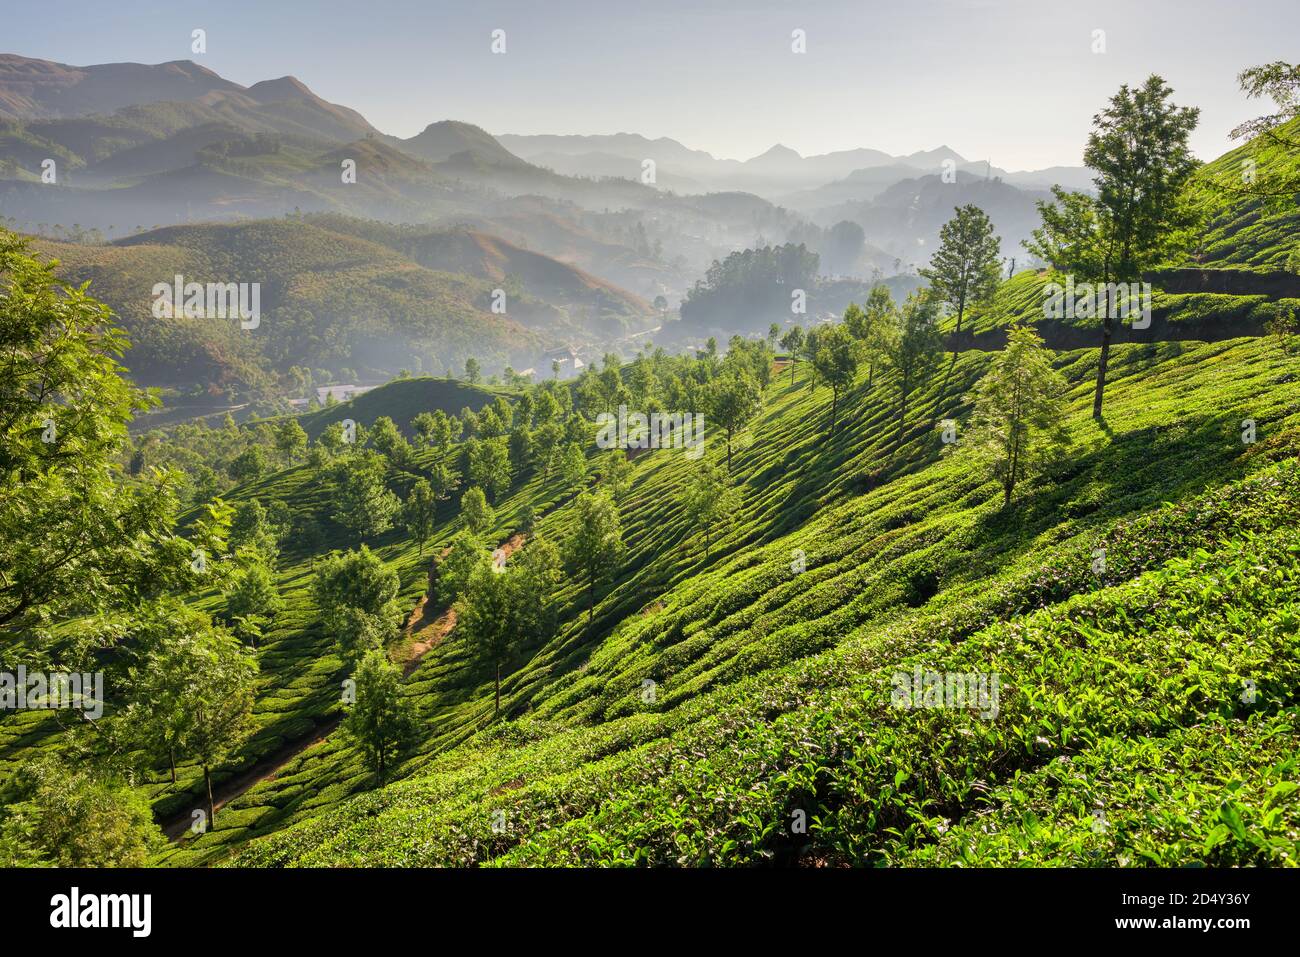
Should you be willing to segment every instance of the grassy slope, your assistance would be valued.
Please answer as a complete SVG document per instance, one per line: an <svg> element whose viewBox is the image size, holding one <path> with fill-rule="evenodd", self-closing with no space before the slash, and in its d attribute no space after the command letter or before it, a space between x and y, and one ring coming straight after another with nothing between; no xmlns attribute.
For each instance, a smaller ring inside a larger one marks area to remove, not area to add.
<svg viewBox="0 0 1300 957"><path fill-rule="evenodd" d="M256 497L266 504L275 499L284 499L296 515L307 513L321 520L326 541L318 552L291 541L281 556L280 586L289 604L264 637L259 654L264 682L255 705L256 732L217 780L223 780L248 768L260 758L305 737L339 713L330 680L343 666L317 631L307 591L315 554L349 544L327 520L328 504L319 483L307 467L299 465L235 489L227 498L232 503ZM349 417L368 424L381 415L390 415L403 427L417 411L440 409L453 416L466 406L477 410L503 392L449 380L418 378L395 382L352 400L302 415L300 422L313 440L329 424ZM6 776L23 760L56 739L61 727L47 711L16 711L0 719L0 777ZM201 771L194 764L182 764L176 789L165 775L155 774L147 786L160 816L191 805L201 790ZM381 540L381 553L390 557L405 554L406 546L396 531ZM203 604L209 611L221 611L220 599L210 594Z"/></svg>
<svg viewBox="0 0 1300 957"><path fill-rule="evenodd" d="M1173 293L1162 290L1153 282L1152 299L1152 318L1156 333L1190 339L1212 334L1216 337L1259 334L1278 307L1300 310L1300 298L1275 298L1265 295L1195 292ZM1069 335L1074 330L1100 330L1101 320L1080 317L1045 320L1043 313L1048 283L1061 282L1045 272L1023 271L1001 285L989 302L973 308L963 320L962 333L986 334L1018 322L1034 326L1048 339ZM955 321L949 316L944 322L950 331Z"/></svg>
<svg viewBox="0 0 1300 957"><path fill-rule="evenodd" d="M1257 138L1206 164L1197 174L1193 190L1208 216L1202 239L1205 266L1268 272L1288 269L1288 259L1300 253L1300 207L1293 199L1275 206L1244 195L1234 195L1233 190L1242 188L1241 180L1246 170L1245 164L1252 161L1256 187L1266 191L1276 184L1295 182L1300 166L1294 151L1288 152L1262 138ZM1294 140L1300 136L1300 118L1278 128L1278 135Z"/></svg>
<svg viewBox="0 0 1300 957"><path fill-rule="evenodd" d="M564 626L551 642L530 652L505 683L506 712L520 721L486 730L491 711L488 676L475 668L455 633L424 660L408 682L429 730L400 772L412 778L313 819L347 794L373 786L352 749L335 737L297 757L276 780L257 786L220 815L218 829L172 857L174 864L208 860L227 844L302 820L245 861L297 859L322 862L340 857L356 862L486 860L522 837L446 847L448 835L477 834L495 789L508 789L532 832L558 820L550 803L590 779L590 805L577 800L559 818L579 817L620 794L630 802L641 789L627 767L651 766L650 752L692 753L680 736L725 710L752 719L758 701L793 679L832 694L826 668L838 673L851 649L884 644L877 666L895 659L888 628L949 626L954 616L979 619L982 598L1025 577L1036 582L1056 560L1048 591L1021 602L1027 608L1093 588L1090 550L1115 521L1204 491L1270 457L1240 446L1240 419L1250 415L1278 454L1295 454L1283 432L1300 424L1300 385L1289 381L1288 360L1266 341L1227 342L1118 349L1105 437L1084 414L1093 357L1084 351L1059 357L1074 387L1076 454L1066 470L1026 490L1013 518L997 510L995 488L960 460L940 457L937 433L928 428L931 394L901 456L887 455L893 408L861 389L849 403L848 426L828 442L823 433L826 395L780 384L737 459L737 477L747 493L743 516L705 560L700 537L685 527L676 496L688 463L669 452L651 453L635 461L633 491L622 507L630 554L616 586L601 595L593 631L588 634L575 585L562 594ZM532 479L500 505L499 540L510 534L513 509L527 500L543 508L542 532L562 540L571 521L567 490ZM321 715L332 711L339 663L308 634L282 636L274 652L298 673L312 650L321 655L299 679L319 682ZM1218 540L1219 528L1185 525L1138 568L1156 568L1168 557ZM425 563L398 540L382 552L402 569L408 600L422 592ZM306 570L285 569L291 617L306 616ZM988 358L975 352L959 359L953 384L971 382ZM796 578L788 565L795 548L805 551L809 570ZM653 708L640 701L645 677L659 683ZM985 609L991 622L1023 607ZM392 805L392 814L371 822L372 808ZM454 522L439 529L440 543L456 528Z"/></svg>
<svg viewBox="0 0 1300 957"><path fill-rule="evenodd" d="M457 380L427 377L414 377L388 383L384 387L364 393L349 401L303 414L297 418L311 440L315 440L328 425L349 418L363 424L371 424L380 416L388 416L410 437L413 433L409 423L422 411L443 410L448 416L457 415L467 406L476 412L499 396L510 397L512 393L507 389L473 385Z"/></svg>
<svg viewBox="0 0 1300 957"><path fill-rule="evenodd" d="M1198 169L1188 189L1191 200L1204 218L1195 240L1201 251L1198 261L1186 257L1170 263L1171 267L1263 273L1287 272L1290 258L1300 253L1300 208L1294 201L1270 204L1239 192L1243 163L1253 159L1257 188L1268 189L1268 184L1300 178L1300 158L1262 140L1253 140ZM1194 324L1210 317L1218 325L1242 324L1244 335L1259 331L1245 326L1262 324L1272 315L1275 303L1300 310L1300 299L1271 300L1266 295L1232 295L1200 292L1173 294L1162 291L1157 280L1152 305L1155 316L1172 324ZM1051 326L1043 320L1044 287L1051 277L1031 271L1021 271L1009 282L1003 284L989 304L971 309L962 328L983 333L1018 321L1041 326ZM1300 137L1300 119L1280 128L1281 136ZM1068 325L1099 327L1099 320L1077 319L1062 321Z"/></svg>

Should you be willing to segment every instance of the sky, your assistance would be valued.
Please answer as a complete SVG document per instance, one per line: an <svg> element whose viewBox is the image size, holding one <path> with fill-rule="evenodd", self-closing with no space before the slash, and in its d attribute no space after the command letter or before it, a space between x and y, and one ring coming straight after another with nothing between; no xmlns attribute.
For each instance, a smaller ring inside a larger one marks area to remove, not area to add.
<svg viewBox="0 0 1300 957"><path fill-rule="evenodd" d="M900 155L945 144L966 157L1014 170L1079 164L1091 117L1119 87L1158 72L1174 88L1176 103L1202 108L1192 147L1205 160L1231 147L1228 131L1242 120L1270 110L1240 94L1235 75L1249 65L1296 57L1300 4L1297 0L822 0L343 0L47 0L41 4L0 0L0 51L78 65L192 59L242 85L293 74L325 99L354 108L384 132L408 137L441 118L468 121L496 134L633 132L671 138L719 157L746 159L780 143L806 155L865 146ZM207 33L207 52L191 53L191 30ZM505 31L505 54L491 51L495 30ZM795 30L804 32L806 53L793 52Z"/></svg>

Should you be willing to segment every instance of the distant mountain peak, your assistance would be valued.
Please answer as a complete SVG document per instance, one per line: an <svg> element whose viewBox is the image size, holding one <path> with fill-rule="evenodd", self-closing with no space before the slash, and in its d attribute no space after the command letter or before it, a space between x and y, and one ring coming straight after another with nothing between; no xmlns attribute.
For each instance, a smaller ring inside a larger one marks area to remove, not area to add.
<svg viewBox="0 0 1300 957"><path fill-rule="evenodd" d="M464 121L449 119L444 119L429 123L417 136L432 135L446 131L457 131L472 132L482 134L487 133L482 128L474 124Z"/></svg>
<svg viewBox="0 0 1300 957"><path fill-rule="evenodd" d="M789 161L800 161L804 158L793 149L779 143L774 145L765 152L747 162Z"/></svg>
<svg viewBox="0 0 1300 957"><path fill-rule="evenodd" d="M954 150L946 145L941 145L933 149L918 151L907 156L898 158L904 162L914 165L923 164L936 164L950 160L958 164L966 164L967 160Z"/></svg>
<svg viewBox="0 0 1300 957"><path fill-rule="evenodd" d="M472 159L498 163L519 164L523 162L499 143L493 136L474 124L457 120L445 119L428 124L419 134L404 140L398 138L390 141L399 148L426 161L437 163L455 159L462 163Z"/></svg>
<svg viewBox="0 0 1300 957"><path fill-rule="evenodd" d="M247 89L247 95L261 102L290 99L309 99L314 100L318 98L307 86L295 77L288 75L275 79L265 80L254 84Z"/></svg>
<svg viewBox="0 0 1300 957"><path fill-rule="evenodd" d="M190 59L182 59L180 60L167 61L158 65L160 69L166 70L170 72L179 72L188 75L200 75L218 80L223 80L218 73ZM147 64L125 63L121 64L107 64L104 66L118 66L147 67Z"/></svg>

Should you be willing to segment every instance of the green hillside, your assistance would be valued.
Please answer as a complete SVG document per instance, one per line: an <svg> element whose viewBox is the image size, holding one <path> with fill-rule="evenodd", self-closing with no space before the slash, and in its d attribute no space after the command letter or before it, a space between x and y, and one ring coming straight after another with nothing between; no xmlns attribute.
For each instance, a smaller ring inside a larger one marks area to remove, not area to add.
<svg viewBox="0 0 1300 957"><path fill-rule="evenodd" d="M298 420L310 439L314 440L330 425L349 418L362 423L372 423L381 416L388 416L409 435L412 421L419 413L440 410L452 416L466 407L476 412L499 396L511 396L508 390L492 387L482 387L451 379L437 379L421 377L395 381L375 390L364 393L349 401L301 415Z"/></svg>
<svg viewBox="0 0 1300 957"><path fill-rule="evenodd" d="M373 783L357 754L336 734L292 759L276 775L233 800L215 828L166 860L191 864L248 837L300 823L241 854L238 863L422 864L622 860L635 847L648 862L758 861L794 851L781 823L795 807L826 823L827 840L799 851L843 862L926 853L935 817L980 810L976 779L995 786L1063 754L1081 758L1137 732L1157 741L1219 719L1244 721L1294 701L1294 675L1280 646L1212 657L1186 681L1216 680L1189 703L1177 685L1128 725L1112 724L1128 690L1097 681L1095 706L1059 697L1090 675L1091 655L1054 661L1052 673L1022 672L1035 640L1058 647L1076 619L1114 646L1105 665L1144 687L1201 650L1196 636L1171 637L1209 614L1201 604L1171 610L1168 625L1133 635L1132 609L1168 588L1194 593L1209 561L1259 562L1251 548L1290 548L1300 390L1287 374L1294 362L1266 340L1122 348L1105 434L1087 416L1090 355L1082 351L1058 357L1073 388L1075 454L1024 494L1015 518L1000 513L991 484L958 457L945 456L928 412L895 456L888 379L868 392L860 381L844 412L852 427L825 441L826 394L781 379L735 462L745 515L717 537L709 558L679 504L689 461L665 449L633 460L633 491L620 506L629 551L616 585L599 599L589 631L578 588L562 590L561 630L547 645L527 650L504 684L507 723L491 722L491 685L453 632L423 658L406 685L422 716L421 744L401 767L407 780L333 809L338 800ZM888 674L915 661L940 670L968 669L996 663L1014 725L999 723L952 757L964 771L920 770L948 737L988 727L979 719L889 709ZM493 539L504 542L525 502L541 511L540 533L559 540L572 532L575 508L561 480L532 477L499 502ZM319 640L293 637L294 612L264 645L272 661L314 658L310 679L322 682L341 665ZM381 552L402 573L404 602L420 598L427 560L399 538ZM910 754L917 778L872 783L873 754ZM885 823L864 832L862 822L884 812L876 788L891 801L888 820L914 824L915 832L891 844ZM295 563L280 573L290 608L305 608L306 567ZM1286 620L1293 574L1253 597ZM1267 691L1253 709L1236 708L1229 693L1249 673ZM850 761L845 748L863 746L860 728L877 725L892 737ZM972 382L989 361L985 354L965 353L952 378ZM276 481L296 509L311 500L290 472ZM1003 658L1007 631L1031 630L1019 657ZM1260 444L1242 447L1239 418L1256 418ZM1111 568L1099 577L1089 567L1095 547L1107 547ZM492 811L502 808L514 824L506 836L491 833ZM313 728L338 708L320 691ZM1216 614L1238 617L1251 609L1219 599ZM434 553L459 526L453 520L435 535ZM657 682L653 706L641 700L644 680ZM806 555L807 572L790 571L796 548ZM799 742L818 741L815 765ZM242 494L274 495L266 483ZM932 410L937 387L918 406Z"/></svg>
<svg viewBox="0 0 1300 957"><path fill-rule="evenodd" d="M310 221L336 232L360 237L389 247L427 268L470 275L498 284L505 283L528 296L562 307L569 315L571 325L578 335L618 336L646 328L654 314L649 304L623 289L560 260L515 245L489 233L462 228L432 230L420 227L405 227L332 215L310 217Z"/></svg>
<svg viewBox="0 0 1300 957"><path fill-rule="evenodd" d="M354 134L355 119L289 77L155 109L177 128L155 136L125 115L84 134L85 174L154 140L173 158L194 146L200 163L143 175L182 191L193 176L322 192L355 151L377 174L366 195L389 204L453 181L517 228L518 243L462 223L403 225L326 213L162 227L106 243L34 240L0 229L0 679L0 866L319 867L1297 867L1300 863L1300 301L1294 196L1271 202L1229 186L1245 158L1271 183L1300 181L1300 153L1252 144L1202 166L1186 145L1198 119L1155 76L1099 114L1086 154L1100 194L1055 194L1033 249L1054 267L1005 271L994 222L974 204L954 210L919 290L896 302L889 281L833 280L835 299L767 330L753 309L825 281L805 245L754 246L712 265L693 298L715 297L758 334L694 338L678 355L633 334L674 341L661 308L524 243L539 229L594 257L616 222L647 261L662 259L636 215L488 198L490 185L627 199L650 186L572 180L515 160L478 126L444 122L407 141ZM262 314L256 326L156 312L151 290L176 275L195 282L258 282ZM1051 314L1049 288L1082 276L1138 276L1154 285L1151 321ZM653 203L759 232L787 214L759 198L737 193ZM25 705L8 693L17 671L98 675L103 687L70 702L55 681ZM277 141L186 124L203 110L278 117ZM582 337L583 367L552 376L546 348ZM319 404L313 385L383 383L345 402ZM11 148L33 149L32 130L84 117L0 130ZM327 152L290 127L339 126ZM1162 129L1156 152L1133 129Z"/></svg>
<svg viewBox="0 0 1300 957"><path fill-rule="evenodd" d="M277 395L277 383L293 365L330 370L350 369L368 379L391 377L404 368L428 373L460 368L471 355L491 369L541 367L542 351L556 342L594 334L619 336L652 322L650 306L636 296L569 265L481 232L408 229L338 216L163 227L104 244L40 241L39 249L62 262L62 274L74 282L90 281L92 292L112 307L135 343L127 362L139 382L195 392ZM242 330L237 322L152 315L153 286L172 282L178 273L191 282L260 282L261 325L255 330ZM497 288L506 292L505 315L492 311Z"/></svg>
<svg viewBox="0 0 1300 957"><path fill-rule="evenodd" d="M1300 213L1294 202L1274 203L1241 193L1258 183L1259 188L1295 181L1300 174L1300 158L1276 143L1258 137L1221 156L1198 171L1195 191L1206 219L1203 234L1198 237L1198 264L1209 267L1259 272L1295 270L1295 264L1300 261ZM1300 119L1294 119L1278 127L1277 136L1285 138L1300 136Z"/></svg>
<svg viewBox="0 0 1300 957"><path fill-rule="evenodd" d="M1262 138L1245 143L1195 171L1185 193L1197 219L1187 249L1145 277L1153 285L1152 328L1144 331L1117 329L1118 340L1219 339L1262 334L1276 316L1300 316L1300 273L1294 266L1300 251L1300 215L1294 202L1270 200L1252 194L1273 184L1300 180L1300 156ZM962 327L991 347L998 347L997 337L988 334L1018 322L1033 325L1056 347L1084 344L1083 330L1100 328L1099 318L1045 318L1043 309L1050 283L1063 283L1065 278L1046 271L1022 270L998 288L989 302L974 305ZM1299 118L1282 125L1277 133L1286 138L1300 134ZM1242 182L1249 163L1252 184Z"/></svg>
<svg viewBox="0 0 1300 957"><path fill-rule="evenodd" d="M510 317L491 313L492 285L482 279L424 268L384 246L291 219L240 224L166 227L103 246L42 242L40 248L61 262L63 276L78 282L90 281L92 291L112 307L137 345L128 360L134 376L148 384L235 391L274 391L273 384L292 364L329 369L348 367L365 375L392 374L422 359L426 372L460 367L471 354L492 365L531 366L547 340ZM242 330L236 321L153 317L153 284L171 281L177 273L194 282L260 282L262 321L256 330ZM529 298L517 304L517 313L537 323L555 310Z"/></svg>

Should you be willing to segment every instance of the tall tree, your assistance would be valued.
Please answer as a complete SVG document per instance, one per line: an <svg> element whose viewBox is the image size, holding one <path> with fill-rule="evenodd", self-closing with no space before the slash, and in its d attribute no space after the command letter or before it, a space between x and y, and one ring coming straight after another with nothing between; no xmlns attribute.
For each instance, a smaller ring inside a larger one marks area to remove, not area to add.
<svg viewBox="0 0 1300 957"><path fill-rule="evenodd" d="M457 626L476 656L493 668L495 689L494 715L500 711L502 671L524 645L543 639L553 631L554 623L551 595L559 579L559 555L551 542L539 538L529 543L502 571L484 563L474 569L457 603Z"/></svg>
<svg viewBox="0 0 1300 957"><path fill-rule="evenodd" d="M1269 201L1294 201L1295 194L1300 193L1300 174L1296 160L1300 155L1300 131L1293 122L1300 116L1300 67L1280 60L1246 69L1238 75L1240 89L1251 99L1267 97L1274 102L1276 112L1245 121L1231 131L1232 139L1255 140L1254 153L1261 153L1270 148L1279 151L1291 161L1283 163L1270 163L1265 156L1257 165L1258 176L1240 177L1225 184L1229 190Z"/></svg>
<svg viewBox="0 0 1300 957"><path fill-rule="evenodd" d="M1084 164L1095 171L1096 198L1054 190L1055 204L1039 203L1044 223L1025 246L1060 272L1087 263L1095 272L1084 274L1081 279L1102 284L1140 282L1143 273L1162 262L1188 243L1187 229L1193 223L1192 209L1181 192L1198 164L1187 142L1200 117L1198 109L1175 106L1170 100L1172 91L1159 76L1153 75L1137 90L1123 85L1094 120L1084 153ZM1102 310L1101 342L1092 415L1101 418L1114 316L1109 308Z"/></svg>
<svg viewBox="0 0 1300 957"><path fill-rule="evenodd" d="M780 339L780 346L789 354L791 377L791 386L795 385L795 368L803 343L804 334L801 326L795 325Z"/></svg>
<svg viewBox="0 0 1300 957"><path fill-rule="evenodd" d="M616 503L621 501L629 483L632 466L625 450L616 448L608 451L599 457L598 464L600 471L600 485L609 492L610 496Z"/></svg>
<svg viewBox="0 0 1300 957"><path fill-rule="evenodd" d="M569 442L564 451L561 461L561 471L566 485L572 488L580 488L585 484L588 469L586 457L580 445L576 442Z"/></svg>
<svg viewBox="0 0 1300 957"><path fill-rule="evenodd" d="M232 636L214 629L200 634L188 645L193 680L188 695L189 722L185 737L185 747L196 759L202 768L208 803L208 822L215 824L216 816L210 771L225 761L233 751L241 745L253 729L251 718L258 667L256 659Z"/></svg>
<svg viewBox="0 0 1300 957"><path fill-rule="evenodd" d="M905 303L897 318L897 327L883 339L883 352L886 363L898 374L899 406L895 447L901 447L904 435L906 418L910 396L930 375L939 359L942 343L937 322L937 305L925 294L912 294Z"/></svg>
<svg viewBox="0 0 1300 957"><path fill-rule="evenodd" d="M508 490L510 483L510 460L507 439L493 436L473 443L467 451L467 461L468 480L484 490L490 501L495 502Z"/></svg>
<svg viewBox="0 0 1300 957"><path fill-rule="evenodd" d="M409 464L411 453L409 444L390 416L380 416L373 424L370 435L371 445L396 465L403 466Z"/></svg>
<svg viewBox="0 0 1300 957"><path fill-rule="evenodd" d="M495 524L495 513L491 505L489 505L482 489L476 486L472 486L463 494L461 502L461 512L465 527L475 535L483 535Z"/></svg>
<svg viewBox="0 0 1300 957"><path fill-rule="evenodd" d="M262 560L253 560L234 574L231 586L225 593L225 618L235 634L255 647L264 630L282 610L284 603L275 586L274 577L269 567Z"/></svg>
<svg viewBox="0 0 1300 957"><path fill-rule="evenodd" d="M55 279L53 263L32 257L24 240L0 229L0 450L0 641L9 640L41 620L56 619L65 614L129 608L164 589L182 586L190 573L189 556L194 547L204 547L209 557L219 552L219 543L187 543L174 533L176 475L147 469L133 479L122 468L128 452L127 424L134 414L156 403L129 383L119 360L129 346L122 330L112 322L109 310L84 291Z"/></svg>
<svg viewBox="0 0 1300 957"><path fill-rule="evenodd" d="M875 369L883 357L883 340L897 325L897 309L888 286L878 284L872 287L865 305L860 308L853 306L845 312L844 325L849 333L859 344L859 360L867 363L868 371L866 387L869 391L873 386Z"/></svg>
<svg viewBox="0 0 1300 957"><path fill-rule="evenodd" d="M508 443L508 455L510 465L518 476L526 476L532 469L534 454L533 432L524 424L520 424L513 429L510 435Z"/></svg>
<svg viewBox="0 0 1300 957"><path fill-rule="evenodd" d="M717 527L731 521L739 510L741 503L740 492L729 485L726 476L716 464L702 458L687 482L683 496L686 513L693 524L704 531L706 542L706 560L710 553L713 534Z"/></svg>
<svg viewBox="0 0 1300 957"><path fill-rule="evenodd" d="M858 353L854 339L844 325L833 325L825 328L817 337L817 351L813 359L814 371L819 380L832 388L832 401L829 432L834 435L837 419L838 399L843 390L850 386L857 371Z"/></svg>
<svg viewBox="0 0 1300 957"><path fill-rule="evenodd" d="M358 551L331 554L318 564L312 584L313 596L328 635L333 637L345 659L354 660L371 648L381 643L394 632L398 608L396 598L401 583L396 572L386 566L382 559L363 545Z"/></svg>
<svg viewBox="0 0 1300 957"><path fill-rule="evenodd" d="M560 447L563 437L563 430L557 421L547 420L535 430L534 435L535 458L542 466L544 481L549 478L550 471L554 468L560 453Z"/></svg>
<svg viewBox="0 0 1300 957"><path fill-rule="evenodd" d="M206 615L176 599L166 599L148 604L134 619L129 644L131 657L126 676L126 702L120 727L126 729L127 740L133 750L138 749L153 765L162 759L168 762L172 784L177 782L177 759L184 754L191 717L189 702L194 677L191 644L211 628L211 621Z"/></svg>
<svg viewBox="0 0 1300 957"><path fill-rule="evenodd" d="M822 331L820 327L812 326L804 333L799 349L799 358L806 361L811 368L817 351L817 341ZM807 377L810 392L816 389L817 379L815 375L811 374Z"/></svg>
<svg viewBox="0 0 1300 957"><path fill-rule="evenodd" d="M437 561L437 600L442 606L451 607L459 597L478 568L490 565L490 554L480 538L467 529L459 532L453 537L445 553Z"/></svg>
<svg viewBox="0 0 1300 957"><path fill-rule="evenodd" d="M379 649L365 655L358 664L354 675L355 687L355 701L348 709L342 725L360 747L365 762L381 784L388 768L413 741L417 726L412 703L403 693L400 672Z"/></svg>
<svg viewBox="0 0 1300 957"><path fill-rule="evenodd" d="M403 515L406 529L418 541L418 555L422 557L424 545L433 529L436 510L436 500L433 489L427 480L420 478L413 483L404 504Z"/></svg>
<svg viewBox="0 0 1300 957"><path fill-rule="evenodd" d="M508 573L499 573L490 562L476 565L455 604L457 628L474 655L494 669L495 681L495 696L494 715L499 712L501 668L513 652L516 638L515 623L511 617L514 610L511 578Z"/></svg>
<svg viewBox="0 0 1300 957"><path fill-rule="evenodd" d="M1063 376L1053 368L1050 351L1045 348L1041 337L1031 329L1017 326L1009 330L1007 345L974 388L972 395L974 410L965 443L974 453L988 461L1003 487L1004 505L1010 503L1016 483L1032 468L1034 455L1044 441L1058 444L1064 441L1062 427L1065 396L1068 386Z"/></svg>
<svg viewBox="0 0 1300 957"><path fill-rule="evenodd" d="M296 418L291 417L286 419L276 430L276 447L285 462L290 463L296 461L305 453L309 438Z"/></svg>
<svg viewBox="0 0 1300 957"><path fill-rule="evenodd" d="M400 508L400 501L385 485L386 466L384 458L374 450L357 450L331 463L328 480L332 488L333 507L330 518L358 538L373 537L389 529Z"/></svg>
<svg viewBox="0 0 1300 957"><path fill-rule="evenodd" d="M0 820L0 866L48 866L68 868L146 867L155 853L166 847L166 839L155 823L147 795L110 771L95 767L86 767L47 754L22 762L6 784Z"/></svg>
<svg viewBox="0 0 1300 957"><path fill-rule="evenodd" d="M931 258L930 266L919 271L939 300L949 306L956 314L955 335L960 333L963 316L968 305L988 299L996 289L1000 276L1000 241L987 214L977 206L969 204L955 209L955 214L941 229L939 247Z"/></svg>
<svg viewBox="0 0 1300 957"><path fill-rule="evenodd" d="M577 500L578 528L566 543L565 563L571 573L584 582L588 599L588 627L590 628L594 615L595 588L599 582L614 575L624 553L620 521L615 503L604 493L593 494L583 492Z"/></svg>
<svg viewBox="0 0 1300 957"><path fill-rule="evenodd" d="M759 410L761 403L761 396L758 384L745 370L727 372L710 382L705 393L705 409L708 420L725 430L727 441L727 469L731 472L734 435L746 426Z"/></svg>
<svg viewBox="0 0 1300 957"><path fill-rule="evenodd" d="M417 436L423 444L434 449L444 459L452 441L452 431L450 421L444 411L436 410L432 412L421 412L411 420Z"/></svg>

